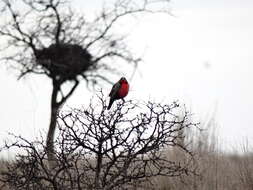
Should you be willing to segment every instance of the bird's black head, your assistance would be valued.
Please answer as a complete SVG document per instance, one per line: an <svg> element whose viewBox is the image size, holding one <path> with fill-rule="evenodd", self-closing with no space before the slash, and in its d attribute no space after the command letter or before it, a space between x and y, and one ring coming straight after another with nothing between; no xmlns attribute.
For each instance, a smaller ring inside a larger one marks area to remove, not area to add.
<svg viewBox="0 0 253 190"><path fill-rule="evenodd" d="M119 81L121 83L128 83L125 77L121 77Z"/></svg>

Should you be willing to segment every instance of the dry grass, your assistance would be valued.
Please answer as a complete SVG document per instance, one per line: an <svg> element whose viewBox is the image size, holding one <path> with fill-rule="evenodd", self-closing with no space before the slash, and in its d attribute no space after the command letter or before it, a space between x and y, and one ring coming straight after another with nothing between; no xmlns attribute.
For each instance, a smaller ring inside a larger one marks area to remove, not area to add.
<svg viewBox="0 0 253 190"><path fill-rule="evenodd" d="M4 171L5 169L6 171L6 165L8 161L4 160L5 159L0 159L0 173ZM10 190L8 187L7 189L1 181L0 184L0 189L3 190ZM11 162L10 160L9 162Z"/></svg>
<svg viewBox="0 0 253 190"><path fill-rule="evenodd" d="M253 190L253 154L249 147L247 146L242 147L241 153L226 153L219 150L218 141L215 135L209 131L205 131L197 134L195 133L188 133L188 136L195 136L194 142L191 148L195 155L196 160L194 166L199 176L193 175L187 175L180 177L157 177L153 179L153 187L149 184L143 184L143 189L170 190L185 190L183 189L192 190L241 190L239 189L248 190ZM171 150L166 153L172 160L183 162L188 160L183 153L177 150ZM6 163L4 160L0 160L0 172L4 170ZM1 184L0 182L0 190L1 188ZM2 190L8 190L7 188Z"/></svg>
<svg viewBox="0 0 253 190"><path fill-rule="evenodd" d="M183 190L181 189L193 190L253 190L253 153L249 146L243 146L239 151L240 153L237 152L229 153L219 150L219 142L215 133L210 131L216 127L216 123L212 118L207 125L209 130L204 131L199 133L194 132L192 133L187 133L186 136L194 142L192 146L192 151L194 152L196 160L196 171L198 172L199 176L190 175L181 177L170 178L160 177L159 179L155 179L154 181L156 188L154 189L165 190ZM172 152L168 152L168 156L171 156L172 153L176 158L173 159L180 160L184 159L184 155L177 152L173 154ZM192 137L196 137L193 141Z"/></svg>
<svg viewBox="0 0 253 190"><path fill-rule="evenodd" d="M197 157L197 170L200 175L198 176L185 176L178 178L164 178L162 177L155 181L158 188L156 189L165 190L179 190L183 189L192 190L239 190L237 189L252 190L253 188L253 154L247 153L243 155L233 154L227 154L220 152L210 152L206 151Z"/></svg>

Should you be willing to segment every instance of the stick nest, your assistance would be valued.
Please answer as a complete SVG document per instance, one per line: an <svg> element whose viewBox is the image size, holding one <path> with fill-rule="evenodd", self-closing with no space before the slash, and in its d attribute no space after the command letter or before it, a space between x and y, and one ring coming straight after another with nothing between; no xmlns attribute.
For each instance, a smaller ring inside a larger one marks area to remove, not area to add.
<svg viewBox="0 0 253 190"><path fill-rule="evenodd" d="M37 49L36 59L36 63L41 66L48 72L50 77L56 79L61 79L62 81L63 82L67 80L74 80L78 77L77 76L87 71L91 68L92 64L92 56L87 50L82 47L78 45L66 44L53 44L49 46L49 47L38 50Z"/></svg>

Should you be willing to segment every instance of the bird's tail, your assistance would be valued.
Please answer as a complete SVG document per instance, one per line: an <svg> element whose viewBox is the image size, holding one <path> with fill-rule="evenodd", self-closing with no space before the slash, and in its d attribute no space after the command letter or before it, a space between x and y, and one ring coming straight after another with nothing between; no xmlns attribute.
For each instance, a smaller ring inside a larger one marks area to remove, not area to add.
<svg viewBox="0 0 253 190"><path fill-rule="evenodd" d="M108 107L107 108L108 111L110 109L114 101L111 97Z"/></svg>

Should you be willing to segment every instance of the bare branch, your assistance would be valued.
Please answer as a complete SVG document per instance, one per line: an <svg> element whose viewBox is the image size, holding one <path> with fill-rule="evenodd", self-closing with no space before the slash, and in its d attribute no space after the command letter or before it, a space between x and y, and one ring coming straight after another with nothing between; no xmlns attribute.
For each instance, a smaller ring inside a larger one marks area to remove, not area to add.
<svg viewBox="0 0 253 190"><path fill-rule="evenodd" d="M187 146L182 144L180 146L177 142L179 132L187 128L195 127L196 123L191 123L188 112L185 112L182 116L177 114L180 107L178 103L164 104L150 102L139 104L132 101L119 102L114 110L109 113L106 109L106 103L103 94L99 94L95 100L91 103L88 109L78 108L62 112L58 117L58 124L60 131L57 140L54 142L56 146L55 151L57 162L53 170L47 166L47 159L43 140L34 142L30 142L21 137L15 137L17 141L5 145L4 149L17 148L28 154L18 154L14 163L10 164L7 169L0 176L0 180L15 188L17 187L29 189L36 187L38 189L104 189L131 189L135 184L150 181L157 176L164 176L171 177L195 174L195 170L192 170L194 158ZM180 148L185 158L187 158L186 162L181 162L176 160L172 160L165 152L175 148ZM179 117L183 119L178 120Z"/></svg>
<svg viewBox="0 0 253 190"><path fill-rule="evenodd" d="M73 93L77 87L79 83L79 82L80 81L76 80L72 88L71 89L67 94L68 95L63 96L62 99L57 103L60 105L62 105Z"/></svg>

